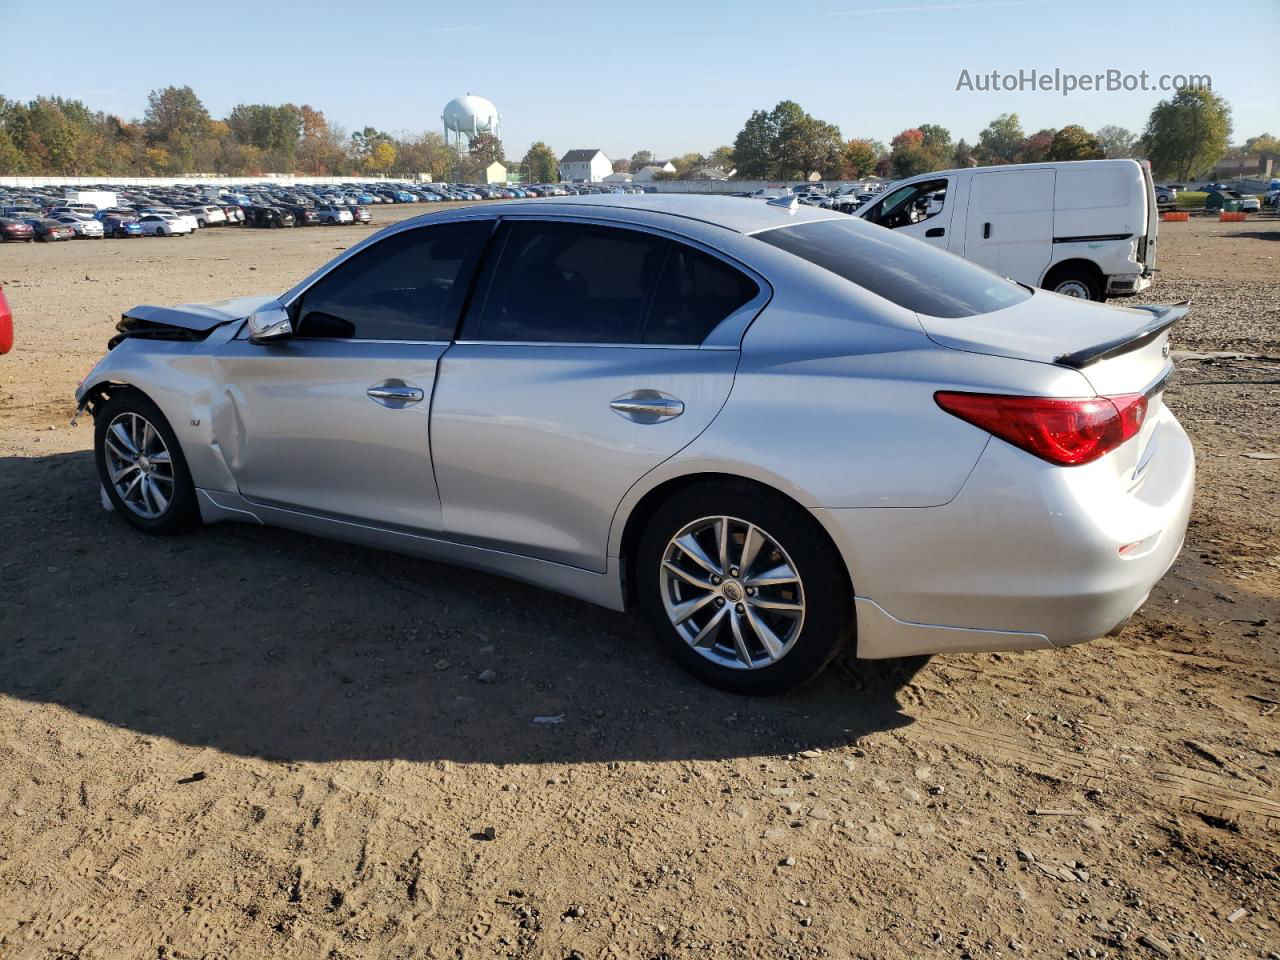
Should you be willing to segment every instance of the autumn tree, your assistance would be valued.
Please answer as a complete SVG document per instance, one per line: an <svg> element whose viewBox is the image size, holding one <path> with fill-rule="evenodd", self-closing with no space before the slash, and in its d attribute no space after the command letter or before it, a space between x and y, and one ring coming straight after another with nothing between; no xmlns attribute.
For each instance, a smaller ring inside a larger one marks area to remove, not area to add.
<svg viewBox="0 0 1280 960"><path fill-rule="evenodd" d="M843 150L841 175L843 179L858 179L873 175L877 161L883 152L882 146L871 139L852 139L846 142Z"/></svg>
<svg viewBox="0 0 1280 960"><path fill-rule="evenodd" d="M1073 124L1062 128L1054 135L1048 159L1056 162L1103 159L1105 155L1100 139L1079 125Z"/></svg>
<svg viewBox="0 0 1280 960"><path fill-rule="evenodd" d="M1029 136L1024 138L1018 145L1013 156L1013 162L1020 163L1040 163L1049 160L1057 130L1049 128L1044 128Z"/></svg>
<svg viewBox="0 0 1280 960"><path fill-rule="evenodd" d="M505 163L503 148L500 140L493 133L481 132L469 141L469 155L473 162L482 169L496 162Z"/></svg>

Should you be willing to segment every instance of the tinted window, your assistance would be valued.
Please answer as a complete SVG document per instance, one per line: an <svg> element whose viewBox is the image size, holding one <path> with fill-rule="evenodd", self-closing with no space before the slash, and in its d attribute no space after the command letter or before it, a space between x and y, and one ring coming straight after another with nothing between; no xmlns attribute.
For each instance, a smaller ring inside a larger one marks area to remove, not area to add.
<svg viewBox="0 0 1280 960"><path fill-rule="evenodd" d="M672 243L653 305L644 330L644 342L667 344L699 344L725 318L757 296L760 288L749 277L715 257L677 243Z"/></svg>
<svg viewBox="0 0 1280 960"><path fill-rule="evenodd" d="M483 244L492 229L492 221L469 221L425 227L396 234L377 243L330 271L303 295L299 311L299 336L392 340L452 340L466 288Z"/></svg>
<svg viewBox="0 0 1280 960"><path fill-rule="evenodd" d="M851 217L799 224L757 233L756 238L818 265L906 309L932 316L953 318L988 313L1025 300L1030 294L1024 288L987 270L922 242Z"/></svg>
<svg viewBox="0 0 1280 960"><path fill-rule="evenodd" d="M549 342L640 343L644 319L662 268L668 241L646 233L587 224L517 221L504 225L501 252L491 270L491 278L473 338L484 340Z"/></svg>

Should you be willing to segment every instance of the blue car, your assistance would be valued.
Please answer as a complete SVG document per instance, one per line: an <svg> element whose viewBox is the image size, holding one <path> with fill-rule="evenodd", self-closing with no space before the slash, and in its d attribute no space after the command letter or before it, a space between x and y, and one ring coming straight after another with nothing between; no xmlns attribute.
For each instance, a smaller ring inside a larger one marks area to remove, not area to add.
<svg viewBox="0 0 1280 960"><path fill-rule="evenodd" d="M105 216L99 218L103 228L104 236L118 238L139 237L143 235L143 228L137 219L124 216Z"/></svg>

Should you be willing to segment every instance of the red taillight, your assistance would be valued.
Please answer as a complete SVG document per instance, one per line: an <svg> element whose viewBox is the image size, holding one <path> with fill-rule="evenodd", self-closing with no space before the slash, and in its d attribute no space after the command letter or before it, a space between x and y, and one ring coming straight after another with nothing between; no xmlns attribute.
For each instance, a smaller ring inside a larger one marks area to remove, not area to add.
<svg viewBox="0 0 1280 960"><path fill-rule="evenodd" d="M942 409L1032 454L1057 465L1080 465L1096 460L1133 437L1140 431L1147 409L1147 398L1141 394L1085 398L1056 398L940 391L934 398Z"/></svg>
<svg viewBox="0 0 1280 960"><path fill-rule="evenodd" d="M13 345L13 334L12 315L2 288L0 288L0 355L5 354L11 350Z"/></svg>

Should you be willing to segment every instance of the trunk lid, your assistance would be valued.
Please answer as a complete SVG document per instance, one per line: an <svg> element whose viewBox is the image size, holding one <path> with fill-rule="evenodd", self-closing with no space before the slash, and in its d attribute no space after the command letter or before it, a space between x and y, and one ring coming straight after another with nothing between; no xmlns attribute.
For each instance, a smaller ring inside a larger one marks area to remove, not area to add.
<svg viewBox="0 0 1280 960"><path fill-rule="evenodd" d="M941 345L957 350L1048 363L1077 370L1097 395L1111 397L1144 393L1149 406L1139 435L1104 458L1113 465L1118 477L1132 486L1142 482L1142 469L1154 451L1149 449L1163 404L1163 387L1173 367L1168 359L1170 327L1187 312L1188 304L1123 308L1096 304L1037 290L1033 296L1018 304L991 313L965 318L918 317L928 336Z"/></svg>

